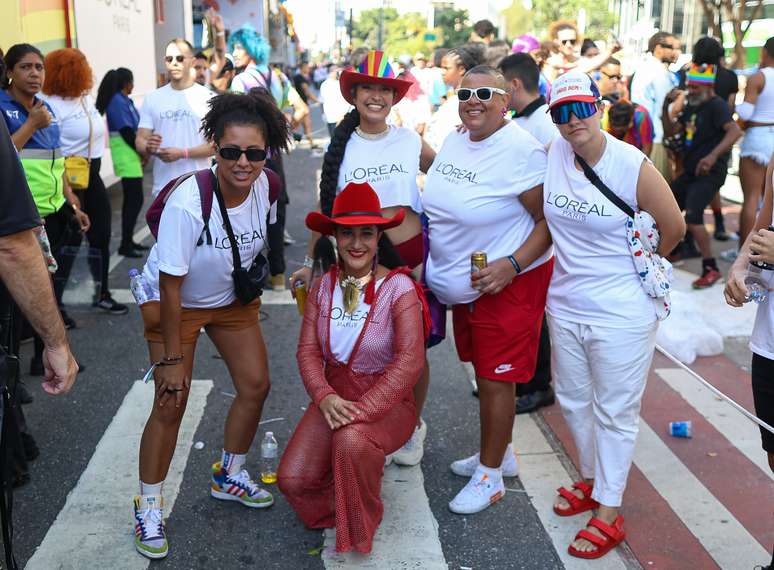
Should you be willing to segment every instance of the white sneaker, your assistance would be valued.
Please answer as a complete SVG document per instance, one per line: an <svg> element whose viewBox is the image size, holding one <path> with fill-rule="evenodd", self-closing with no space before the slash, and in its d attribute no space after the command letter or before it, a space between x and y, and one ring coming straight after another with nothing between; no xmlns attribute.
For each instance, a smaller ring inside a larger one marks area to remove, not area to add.
<svg viewBox="0 0 774 570"><path fill-rule="evenodd" d="M471 478L480 464L480 452L473 455L453 462L450 466L452 472L457 475ZM517 461L515 456L510 449L506 450L501 466L503 477L514 477L518 476L519 469Z"/></svg>
<svg viewBox="0 0 774 570"><path fill-rule="evenodd" d="M499 500L504 496L505 489L502 477L500 474L491 477L478 469L467 484L448 505L450 510L454 513L459 514L473 514L482 511Z"/></svg>
<svg viewBox="0 0 774 570"><path fill-rule="evenodd" d="M415 429L410 438L401 448L394 453L392 459L397 465L412 466L419 464L422 460L424 447L424 441L426 437L427 430L427 426L423 419L421 422L420 427Z"/></svg>

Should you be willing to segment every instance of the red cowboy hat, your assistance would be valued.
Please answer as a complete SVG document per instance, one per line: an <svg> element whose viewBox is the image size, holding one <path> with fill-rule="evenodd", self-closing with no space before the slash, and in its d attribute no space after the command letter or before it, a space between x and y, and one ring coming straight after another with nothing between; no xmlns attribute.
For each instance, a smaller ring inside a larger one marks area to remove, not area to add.
<svg viewBox="0 0 774 570"><path fill-rule="evenodd" d="M354 105L352 89L359 84L371 84L386 85L395 91L393 102L395 104L403 98L412 85L411 81L406 81L396 78L388 59L382 51L370 51L356 71L349 69L342 72L339 80L341 93L347 102Z"/></svg>
<svg viewBox="0 0 774 570"><path fill-rule="evenodd" d="M333 235L336 225L350 226L375 225L384 230L399 226L403 221L406 212L402 209L392 218L385 218L381 212L381 205L377 194L368 183L349 183L334 200L332 216L328 217L321 213L314 211L309 213L306 218L306 225L313 231L326 235Z"/></svg>

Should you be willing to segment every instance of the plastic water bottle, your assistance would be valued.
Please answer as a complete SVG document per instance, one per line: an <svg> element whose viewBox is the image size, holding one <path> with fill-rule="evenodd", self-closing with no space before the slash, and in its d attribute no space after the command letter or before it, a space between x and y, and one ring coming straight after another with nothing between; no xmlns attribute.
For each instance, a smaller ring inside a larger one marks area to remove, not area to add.
<svg viewBox="0 0 774 570"><path fill-rule="evenodd" d="M764 302L768 295L768 285L767 281L762 275L762 269L756 265L750 264L745 277L745 284L748 290L748 295L745 300L746 303L751 301L760 304Z"/></svg>
<svg viewBox="0 0 774 570"><path fill-rule="evenodd" d="M138 306L143 304L151 300L152 296L143 276L138 269L134 268L129 271L130 285L130 289L135 299Z"/></svg>
<svg viewBox="0 0 774 570"><path fill-rule="evenodd" d="M276 483L277 479L278 443L274 436L273 432L267 431L261 445L261 481L266 484L271 484Z"/></svg>

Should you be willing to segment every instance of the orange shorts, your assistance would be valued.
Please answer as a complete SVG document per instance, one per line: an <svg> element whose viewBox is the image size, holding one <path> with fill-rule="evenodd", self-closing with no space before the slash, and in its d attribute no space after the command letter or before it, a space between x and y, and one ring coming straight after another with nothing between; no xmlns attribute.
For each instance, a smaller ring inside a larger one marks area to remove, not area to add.
<svg viewBox="0 0 774 570"><path fill-rule="evenodd" d="M259 322L260 298L245 306L238 301L227 306L211 309L202 309L182 308L181 321L181 344L196 344L201 328L212 326L234 331L248 328ZM150 342L163 343L161 327L160 301L150 301L140 306L142 316L144 323L144 337Z"/></svg>

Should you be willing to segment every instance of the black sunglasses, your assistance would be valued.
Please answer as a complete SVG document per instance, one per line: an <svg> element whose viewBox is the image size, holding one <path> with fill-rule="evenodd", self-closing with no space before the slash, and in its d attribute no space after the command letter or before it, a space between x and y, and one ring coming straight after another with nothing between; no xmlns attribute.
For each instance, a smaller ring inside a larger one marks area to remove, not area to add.
<svg viewBox="0 0 774 570"><path fill-rule="evenodd" d="M219 147L218 152L223 159L231 161L238 161L241 157L243 153L246 157L249 162L260 162L265 160L267 156L267 153L265 149L257 148L250 148L244 149L232 147Z"/></svg>
<svg viewBox="0 0 774 570"><path fill-rule="evenodd" d="M620 81L622 79L622 75L621 74L615 75L617 74L608 74L603 71L602 70L602 74L606 76L608 78L612 80Z"/></svg>
<svg viewBox="0 0 774 570"><path fill-rule="evenodd" d="M565 45L570 44L574 45L577 41L577 38L573 38L575 39L568 39L560 40L560 44L561 43Z"/></svg>
<svg viewBox="0 0 774 570"><path fill-rule="evenodd" d="M181 63L185 61L186 57L183 55L178 55L176 56L165 56L165 60L167 63L171 63L175 60L179 63Z"/></svg>
<svg viewBox="0 0 774 570"><path fill-rule="evenodd" d="M671 44L661 43L658 45L663 48L668 49L674 50L677 49L674 45Z"/></svg>

